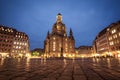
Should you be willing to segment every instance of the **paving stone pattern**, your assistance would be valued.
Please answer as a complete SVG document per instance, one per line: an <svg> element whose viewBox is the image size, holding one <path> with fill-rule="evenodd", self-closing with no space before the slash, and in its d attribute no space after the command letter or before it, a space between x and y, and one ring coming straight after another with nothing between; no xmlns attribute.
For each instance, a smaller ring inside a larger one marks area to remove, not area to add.
<svg viewBox="0 0 120 80"><path fill-rule="evenodd" d="M0 59L0 80L120 80L120 59L108 58L84 58L80 59L49 59L45 60L37 59L4 59L6 60Z"/></svg>

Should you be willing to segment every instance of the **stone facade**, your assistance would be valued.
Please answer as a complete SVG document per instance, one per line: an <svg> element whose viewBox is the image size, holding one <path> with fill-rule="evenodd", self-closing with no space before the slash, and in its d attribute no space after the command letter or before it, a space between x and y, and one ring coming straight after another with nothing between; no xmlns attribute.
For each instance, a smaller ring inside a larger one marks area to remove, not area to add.
<svg viewBox="0 0 120 80"><path fill-rule="evenodd" d="M103 56L107 56L120 57L120 21L119 21L115 23L113 23L111 24L100 32L96 37L93 44L94 51L92 52L96 52L98 55Z"/></svg>
<svg viewBox="0 0 120 80"><path fill-rule="evenodd" d="M63 57L61 56L67 57L69 55L73 56L72 55L74 54L75 50L75 41L73 35L72 29L70 29L69 36L67 36L66 27L64 23L62 21L62 15L59 13L56 18L58 19L56 21L52 28L52 32L50 34L48 30L47 36L44 42L44 49L46 54L52 57Z"/></svg>
<svg viewBox="0 0 120 80"><path fill-rule="evenodd" d="M28 54L29 52L29 40L28 42L29 39L27 35L23 32L20 32L15 29L8 27L0 25L0 55L1 57L12 56L16 56L14 57L19 56L25 56L27 52Z"/></svg>
<svg viewBox="0 0 120 80"><path fill-rule="evenodd" d="M77 48L76 49L76 57L92 57L93 50L92 46L81 46Z"/></svg>

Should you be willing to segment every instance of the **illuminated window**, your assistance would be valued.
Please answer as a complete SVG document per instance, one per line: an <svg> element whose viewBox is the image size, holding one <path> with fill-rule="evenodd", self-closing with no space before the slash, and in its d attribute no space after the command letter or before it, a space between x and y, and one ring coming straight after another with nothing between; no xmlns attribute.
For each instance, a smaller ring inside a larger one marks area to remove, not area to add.
<svg viewBox="0 0 120 80"><path fill-rule="evenodd" d="M12 28L10 31L13 32Z"/></svg>
<svg viewBox="0 0 120 80"><path fill-rule="evenodd" d="M14 50L11 51L14 52Z"/></svg>
<svg viewBox="0 0 120 80"><path fill-rule="evenodd" d="M54 40L57 38L53 37L53 41Z"/></svg>
<svg viewBox="0 0 120 80"><path fill-rule="evenodd" d="M2 27L3 32L4 30L4 28Z"/></svg>
<svg viewBox="0 0 120 80"><path fill-rule="evenodd" d="M110 41L110 45L114 45L114 44L113 40L111 43Z"/></svg>
<svg viewBox="0 0 120 80"><path fill-rule="evenodd" d="M55 51L55 48L53 48L53 51Z"/></svg>
<svg viewBox="0 0 120 80"><path fill-rule="evenodd" d="M21 44L24 45L24 43Z"/></svg>
<svg viewBox="0 0 120 80"><path fill-rule="evenodd" d="M21 46L19 46L19 49L21 49Z"/></svg>
<svg viewBox="0 0 120 80"><path fill-rule="evenodd" d="M18 46L16 46L16 49L18 49Z"/></svg>
<svg viewBox="0 0 120 80"><path fill-rule="evenodd" d="M111 30L109 29L108 27L107 31Z"/></svg>
<svg viewBox="0 0 120 80"><path fill-rule="evenodd" d="M54 41L53 44L53 51L57 50L55 48L56 43Z"/></svg>
<svg viewBox="0 0 120 80"><path fill-rule="evenodd" d="M117 38L117 37L116 33L114 36L113 34L113 38Z"/></svg>
<svg viewBox="0 0 120 80"><path fill-rule="evenodd" d="M106 48L102 48L99 50L104 50Z"/></svg>
<svg viewBox="0 0 120 80"><path fill-rule="evenodd" d="M7 38L5 41L8 42Z"/></svg>
<svg viewBox="0 0 120 80"><path fill-rule="evenodd" d="M16 42L13 43L16 44Z"/></svg>
<svg viewBox="0 0 120 80"><path fill-rule="evenodd" d="M67 37L66 40L67 42Z"/></svg>
<svg viewBox="0 0 120 80"><path fill-rule="evenodd" d="M60 30L61 30L61 27L57 25L57 29Z"/></svg>
<svg viewBox="0 0 120 80"><path fill-rule="evenodd" d="M27 45L27 43L24 44Z"/></svg>
<svg viewBox="0 0 120 80"><path fill-rule="evenodd" d="M109 40L112 40L112 37L109 37Z"/></svg>
<svg viewBox="0 0 120 80"><path fill-rule="evenodd" d="M66 34L63 35L66 36Z"/></svg>
<svg viewBox="0 0 120 80"><path fill-rule="evenodd" d="M61 43L59 43L59 51L61 51Z"/></svg>
<svg viewBox="0 0 120 80"><path fill-rule="evenodd" d="M117 38L117 34L115 34L115 38Z"/></svg>
<svg viewBox="0 0 120 80"><path fill-rule="evenodd" d="M112 34L116 32L115 28L113 31L112 29Z"/></svg>
<svg viewBox="0 0 120 80"><path fill-rule="evenodd" d="M66 47L69 45L65 44Z"/></svg>
<svg viewBox="0 0 120 80"><path fill-rule="evenodd" d="M19 44L19 42L16 43Z"/></svg>
<svg viewBox="0 0 120 80"><path fill-rule="evenodd" d="M115 38L114 34L113 37L114 38Z"/></svg>
<svg viewBox="0 0 120 80"><path fill-rule="evenodd" d="M13 48L16 48L14 45Z"/></svg>
<svg viewBox="0 0 120 80"><path fill-rule="evenodd" d="M7 31L7 29L4 30Z"/></svg>
<svg viewBox="0 0 120 80"><path fill-rule="evenodd" d="M56 49L54 45L53 47L53 51L57 50Z"/></svg>
<svg viewBox="0 0 120 80"><path fill-rule="evenodd" d="M57 43L53 42L53 46L54 45Z"/></svg>
<svg viewBox="0 0 120 80"><path fill-rule="evenodd" d="M9 28L8 31L9 32L11 32Z"/></svg>

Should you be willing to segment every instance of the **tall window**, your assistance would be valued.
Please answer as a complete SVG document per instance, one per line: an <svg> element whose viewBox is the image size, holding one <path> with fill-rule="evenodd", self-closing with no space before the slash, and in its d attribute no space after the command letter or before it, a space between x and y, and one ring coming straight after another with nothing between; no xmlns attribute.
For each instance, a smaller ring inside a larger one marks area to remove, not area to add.
<svg viewBox="0 0 120 80"><path fill-rule="evenodd" d="M110 45L114 45L113 40L111 43L110 41Z"/></svg>
<svg viewBox="0 0 120 80"><path fill-rule="evenodd" d="M57 38L53 37L53 41L54 40Z"/></svg>
<svg viewBox="0 0 120 80"><path fill-rule="evenodd" d="M55 46L56 48L56 42L53 42L53 51L57 50L56 49Z"/></svg>
<svg viewBox="0 0 120 80"><path fill-rule="evenodd" d="M117 38L117 37L116 33L114 36L113 34L113 38Z"/></svg>
<svg viewBox="0 0 120 80"><path fill-rule="evenodd" d="M119 31L119 35L120 37L120 33Z"/></svg>
<svg viewBox="0 0 120 80"><path fill-rule="evenodd" d="M112 37L110 35L109 40L112 40Z"/></svg>
<svg viewBox="0 0 120 80"><path fill-rule="evenodd" d="M59 43L59 51L61 51L61 43Z"/></svg>
<svg viewBox="0 0 120 80"><path fill-rule="evenodd" d="M112 34L116 32L116 29L113 29L112 32Z"/></svg>

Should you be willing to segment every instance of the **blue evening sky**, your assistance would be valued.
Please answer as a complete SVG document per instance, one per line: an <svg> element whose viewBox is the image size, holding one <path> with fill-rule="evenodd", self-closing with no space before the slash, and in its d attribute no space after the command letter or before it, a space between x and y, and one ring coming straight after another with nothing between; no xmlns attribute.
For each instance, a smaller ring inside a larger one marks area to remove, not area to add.
<svg viewBox="0 0 120 80"><path fill-rule="evenodd" d="M0 24L7 26L12 27L18 30L19 31L25 32L29 37L30 41L30 49L39 48L43 48L44 44L44 40L45 40L48 29L51 32L53 24L55 23L56 19L56 15L60 12L63 16L63 22L66 24L67 32L69 32L69 29L72 28L76 42L76 47L83 45L92 45L92 43L97 34L103 29L112 23L117 21L120 20L120 0L0 0Z"/></svg>

